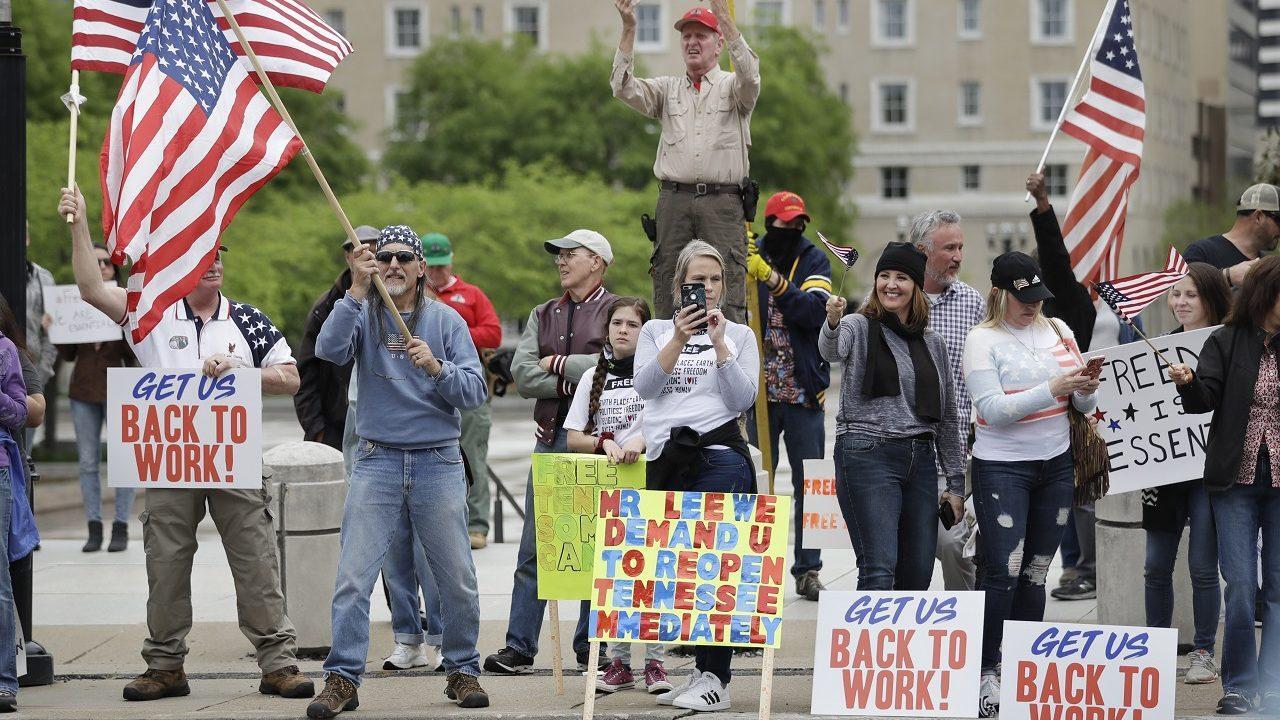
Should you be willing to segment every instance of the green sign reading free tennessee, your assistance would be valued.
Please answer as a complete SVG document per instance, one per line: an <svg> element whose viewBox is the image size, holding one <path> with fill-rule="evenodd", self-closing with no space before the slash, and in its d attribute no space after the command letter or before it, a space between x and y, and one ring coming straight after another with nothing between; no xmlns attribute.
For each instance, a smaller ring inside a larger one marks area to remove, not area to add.
<svg viewBox="0 0 1280 720"><path fill-rule="evenodd" d="M538 565L538 597L545 600L586 600L590 597L595 549L594 543L600 491L621 488L645 489L645 463L643 459L629 465L613 464L603 455L556 453L536 453L532 455L536 554Z"/></svg>

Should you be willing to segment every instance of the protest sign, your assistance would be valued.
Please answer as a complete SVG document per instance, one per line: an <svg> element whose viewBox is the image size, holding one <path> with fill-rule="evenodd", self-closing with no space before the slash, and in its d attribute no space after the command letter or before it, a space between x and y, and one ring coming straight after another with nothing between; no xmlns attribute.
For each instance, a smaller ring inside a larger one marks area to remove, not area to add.
<svg viewBox="0 0 1280 720"><path fill-rule="evenodd" d="M613 464L604 455L535 453L533 459L534 514L539 599L585 600L590 597L599 494L602 489L631 488L642 489L645 483L645 463L643 459L631 464Z"/></svg>
<svg viewBox="0 0 1280 720"><path fill-rule="evenodd" d="M48 330L50 342L56 345L102 342L123 339L123 330L113 320L83 300L76 285L58 285L43 287L44 308L52 320Z"/></svg>
<svg viewBox="0 0 1280 720"><path fill-rule="evenodd" d="M977 709L984 608L983 592L824 591L820 594L815 645L811 709L812 714L935 717L972 717Z"/></svg>
<svg viewBox="0 0 1280 720"><path fill-rule="evenodd" d="M1177 654L1177 633L1176 629L1006 621L1004 626L1000 708L1001 720L1170 720L1174 719Z"/></svg>
<svg viewBox="0 0 1280 720"><path fill-rule="evenodd" d="M652 491L621 489L601 492L591 604L590 638L606 640L778 648L780 641L790 498L770 495Z"/></svg>
<svg viewBox="0 0 1280 720"><path fill-rule="evenodd" d="M802 544L805 549L852 549L852 545L836 493L835 466L831 459L824 458L804 461L804 475L802 489L804 496L804 511L801 518L802 526Z"/></svg>
<svg viewBox="0 0 1280 720"><path fill-rule="evenodd" d="M1110 457L1110 495L1200 478L1203 474L1207 436L1212 414L1185 414L1181 408L1181 400L1167 374L1167 366L1146 343L1136 342L1087 354L1086 358L1100 356L1105 359L1094 417L1100 434L1107 443ZM1172 362L1186 363L1194 369L1204 342L1216 328L1206 329L1151 338L1151 342Z"/></svg>
<svg viewBox="0 0 1280 720"><path fill-rule="evenodd" d="M108 478L110 487L229 489L253 489L261 487L261 371L241 368L212 379L196 369L113 368L108 370L107 417L108 433Z"/></svg>

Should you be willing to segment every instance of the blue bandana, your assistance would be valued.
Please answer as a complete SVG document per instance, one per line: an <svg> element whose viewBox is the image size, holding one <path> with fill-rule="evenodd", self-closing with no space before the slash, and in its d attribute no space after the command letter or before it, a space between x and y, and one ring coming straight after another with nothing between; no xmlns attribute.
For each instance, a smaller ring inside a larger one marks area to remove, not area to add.
<svg viewBox="0 0 1280 720"><path fill-rule="evenodd" d="M380 251L387 245L394 243L407 245L420 260L423 256L420 237L407 225L390 225L382 229L377 240L375 252Z"/></svg>

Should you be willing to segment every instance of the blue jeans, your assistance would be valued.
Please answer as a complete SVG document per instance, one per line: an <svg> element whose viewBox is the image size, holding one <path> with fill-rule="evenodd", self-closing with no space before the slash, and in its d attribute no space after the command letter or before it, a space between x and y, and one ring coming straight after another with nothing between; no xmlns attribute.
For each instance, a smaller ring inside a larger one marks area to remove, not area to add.
<svg viewBox="0 0 1280 720"><path fill-rule="evenodd" d="M351 478L354 462L354 458L359 440L356 430L356 408L355 403L349 403L345 420L342 450L343 454L346 477Z"/></svg>
<svg viewBox="0 0 1280 720"><path fill-rule="evenodd" d="M1004 622L1008 620L1038 622L1043 620L1046 597L1045 588L1046 576L1066 526L1070 519L1074 487L1074 468L1069 450L1053 458L1041 461L989 461L973 458L973 494L980 535L982 569L978 589L985 591L984 628L981 667L983 671L994 671L999 664Z"/></svg>
<svg viewBox="0 0 1280 720"><path fill-rule="evenodd" d="M1186 504L1175 521L1178 531L1146 530L1145 588L1146 622L1149 627L1171 627L1174 603L1173 572L1183 527L1189 521L1188 565L1193 589L1192 602L1195 628L1194 647L1213 653L1222 600L1222 591L1219 583L1218 542L1208 493L1200 481L1190 483Z"/></svg>
<svg viewBox="0 0 1280 720"><path fill-rule="evenodd" d="M533 505L534 493L531 467L527 481L525 499L525 515L515 571L506 641L506 646L522 654L532 657L536 656L546 601L538 599L537 578L537 567ZM580 604L579 618L572 641L572 648L575 653L585 652L590 648L587 636L589 615L589 603L583 600ZM567 432L562 428L557 430L552 445L537 442L534 449L534 453L567 452Z"/></svg>
<svg viewBox="0 0 1280 720"><path fill-rule="evenodd" d="M1269 468L1264 476L1261 472L1253 485L1235 485L1224 491L1214 493L1209 497L1216 527L1221 570L1225 583L1225 611L1223 648L1220 658L1223 691L1239 692L1247 697L1269 691L1280 691L1280 490L1269 485ZM1264 600L1261 648L1256 643L1254 622L1257 587L1257 540L1260 529L1263 541L1262 551Z"/></svg>
<svg viewBox="0 0 1280 720"><path fill-rule="evenodd" d="M794 547L795 559L790 572L797 579L807 572L822 570L821 550L803 548L804 472L803 461L807 459L822 459L824 452L825 440L824 411L819 408L808 408L796 404L769 402L768 406L769 428L772 466L775 471L780 457L778 440L781 434L784 441L789 464L792 470ZM747 422L748 436L751 442L756 442L756 430L754 422Z"/></svg>
<svg viewBox="0 0 1280 720"><path fill-rule="evenodd" d="M0 611L0 690L6 690L16 694L18 692L16 658L14 650L16 643L15 603L8 559L8 547L13 498L12 477L9 466L2 466L0 470L0 560Z"/></svg>
<svg viewBox="0 0 1280 720"><path fill-rule="evenodd" d="M104 421L104 404L88 402L71 399L70 403L76 438L79 475L83 502L87 522L101 521L101 486L99 472L101 445L101 433ZM114 521L127 522L130 514L135 493L135 488L115 488Z"/></svg>
<svg viewBox="0 0 1280 720"><path fill-rule="evenodd" d="M409 521L438 585L441 602L450 608L451 620L444 628L442 650L445 671L480 675L478 649L479 609L476 577L466 527L466 482L459 445L419 450L399 450L361 440L358 446L343 516L340 555L332 607L332 647L323 667L359 685L368 650L370 595L400 526Z"/></svg>
<svg viewBox="0 0 1280 720"><path fill-rule="evenodd" d="M402 519L382 569L382 576L389 596L394 642L411 645L426 644L439 647L442 642L443 629L440 596L422 545L412 541L413 528L407 516ZM427 619L425 633L419 613L419 587L425 604Z"/></svg>
<svg viewBox="0 0 1280 720"><path fill-rule="evenodd" d="M882 438L856 433L845 433L838 436L835 448L837 497L848 528L858 567L857 590L928 590L932 576L938 528L937 511L939 504L934 443L933 437L899 438Z"/></svg>

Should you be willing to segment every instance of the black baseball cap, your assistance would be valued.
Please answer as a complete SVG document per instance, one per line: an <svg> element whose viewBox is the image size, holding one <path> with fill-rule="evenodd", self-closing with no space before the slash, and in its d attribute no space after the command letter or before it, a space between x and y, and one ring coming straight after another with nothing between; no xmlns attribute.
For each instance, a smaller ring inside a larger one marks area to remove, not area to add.
<svg viewBox="0 0 1280 720"><path fill-rule="evenodd" d="M1055 295L1042 283L1040 267L1037 262L1027 254L1015 250L998 256L993 263L990 279L993 286L1008 291L1019 301L1027 304L1052 299Z"/></svg>

